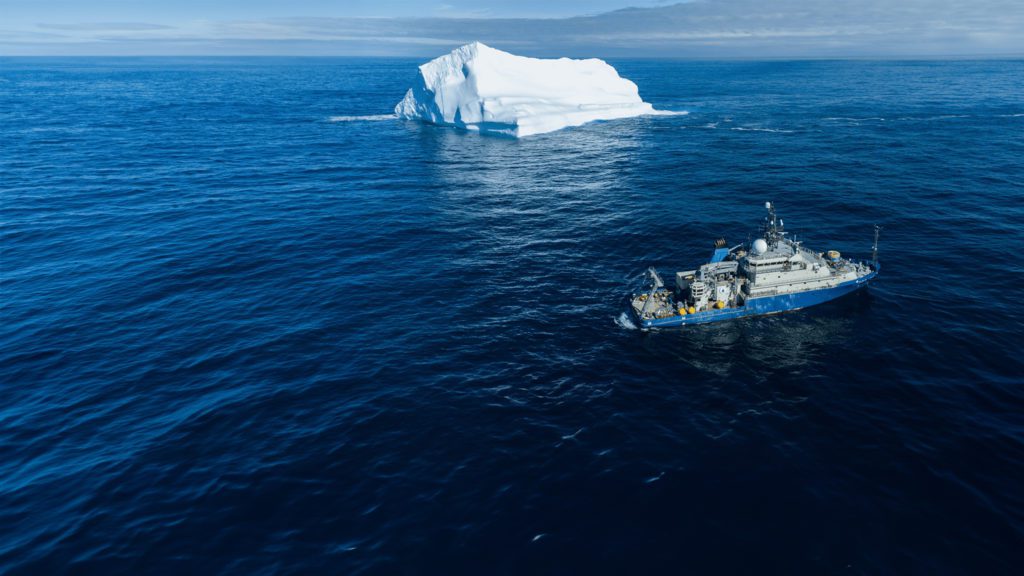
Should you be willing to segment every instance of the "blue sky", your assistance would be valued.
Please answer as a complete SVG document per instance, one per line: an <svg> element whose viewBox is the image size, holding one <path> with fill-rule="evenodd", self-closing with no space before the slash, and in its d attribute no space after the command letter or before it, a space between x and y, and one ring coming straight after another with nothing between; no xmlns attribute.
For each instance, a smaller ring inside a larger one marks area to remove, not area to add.
<svg viewBox="0 0 1024 576"><path fill-rule="evenodd" d="M0 0L0 54L7 55L394 55L435 56L468 41L480 40L497 47L529 55L690 57L694 58L972 56L1024 55L1024 0L634 0L502 1L420 0Z"/></svg>

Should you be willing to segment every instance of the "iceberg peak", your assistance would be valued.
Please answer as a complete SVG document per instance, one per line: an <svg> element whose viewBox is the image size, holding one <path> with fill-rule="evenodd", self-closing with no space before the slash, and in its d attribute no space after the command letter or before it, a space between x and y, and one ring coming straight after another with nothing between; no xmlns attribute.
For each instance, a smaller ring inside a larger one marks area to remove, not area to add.
<svg viewBox="0 0 1024 576"><path fill-rule="evenodd" d="M606 120L658 113L652 106L641 99L637 85L621 77L613 67L600 59L542 59L518 56L475 41L420 66L418 80L395 109L396 116L439 125L520 137L552 131L597 120Z"/></svg>

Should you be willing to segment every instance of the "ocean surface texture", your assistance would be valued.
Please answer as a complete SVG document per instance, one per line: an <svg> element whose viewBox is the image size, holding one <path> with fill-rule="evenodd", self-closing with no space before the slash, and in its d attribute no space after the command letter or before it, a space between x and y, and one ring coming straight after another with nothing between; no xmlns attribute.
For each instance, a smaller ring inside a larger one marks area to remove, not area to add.
<svg viewBox="0 0 1024 576"><path fill-rule="evenodd" d="M599 123L516 141L397 121L389 113L415 79L417 59L2 59L0 74L0 573L457 575L584 574L1020 574L1024 559L1024 307L1024 62L737 62L611 61L656 108L690 113ZM656 333L636 331L623 311L650 264L670 276L707 260L719 235L737 244L756 231L768 199L807 246L868 259L873 225L880 224L882 273L869 290L806 311Z"/></svg>

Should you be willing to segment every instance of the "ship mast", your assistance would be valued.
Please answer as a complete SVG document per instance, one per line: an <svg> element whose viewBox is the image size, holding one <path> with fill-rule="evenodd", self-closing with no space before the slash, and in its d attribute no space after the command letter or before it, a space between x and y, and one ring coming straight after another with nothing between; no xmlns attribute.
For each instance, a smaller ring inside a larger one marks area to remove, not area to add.
<svg viewBox="0 0 1024 576"><path fill-rule="evenodd" d="M878 267L878 257L877 255L879 234L881 227L875 224L874 229L874 239L872 247L872 262L877 270Z"/></svg>
<svg viewBox="0 0 1024 576"><path fill-rule="evenodd" d="M782 239L783 233L776 214L774 206L772 202L766 202L764 207L769 211L769 215L766 219L765 230L765 239L769 246L774 246Z"/></svg>

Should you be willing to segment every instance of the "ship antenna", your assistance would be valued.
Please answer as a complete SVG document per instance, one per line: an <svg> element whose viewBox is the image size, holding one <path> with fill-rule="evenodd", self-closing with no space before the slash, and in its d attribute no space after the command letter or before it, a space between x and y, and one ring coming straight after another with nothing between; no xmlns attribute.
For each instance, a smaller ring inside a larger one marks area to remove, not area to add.
<svg viewBox="0 0 1024 576"><path fill-rule="evenodd" d="M777 242L778 239L776 213L773 203L769 201L764 204L769 213L768 223L766 225L766 241L773 245Z"/></svg>
<svg viewBox="0 0 1024 576"><path fill-rule="evenodd" d="M872 247L872 262L877 271L878 265L878 254L877 256L879 234L881 227L878 225L874 225L874 241Z"/></svg>

